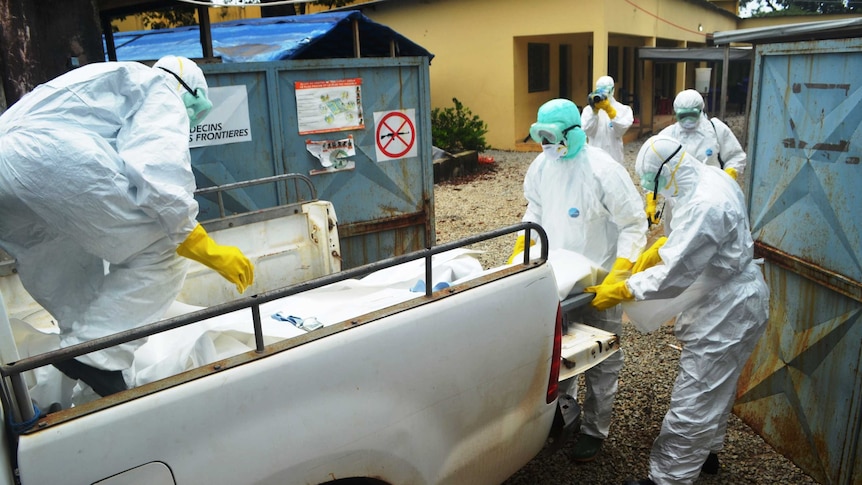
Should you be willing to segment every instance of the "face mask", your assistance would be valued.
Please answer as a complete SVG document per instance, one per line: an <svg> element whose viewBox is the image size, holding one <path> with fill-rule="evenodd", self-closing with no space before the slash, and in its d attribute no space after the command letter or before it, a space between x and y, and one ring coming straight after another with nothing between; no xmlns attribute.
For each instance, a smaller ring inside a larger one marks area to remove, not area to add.
<svg viewBox="0 0 862 485"><path fill-rule="evenodd" d="M563 144L543 144L542 146L545 157L551 161L555 161L565 156L568 152L568 147Z"/></svg>
<svg viewBox="0 0 862 485"><path fill-rule="evenodd" d="M183 94L182 98L188 114L190 122L190 128L197 126L208 114L212 108L212 104L199 89L194 96L188 92Z"/></svg>
<svg viewBox="0 0 862 485"><path fill-rule="evenodd" d="M694 129L697 125L699 119L692 117L686 117L679 120L679 124L683 129L690 130Z"/></svg>
<svg viewBox="0 0 862 485"><path fill-rule="evenodd" d="M667 177L662 176L656 177L656 172L647 172L642 175L641 180L641 185L645 191L656 193L656 186L663 187L667 185L668 181Z"/></svg>

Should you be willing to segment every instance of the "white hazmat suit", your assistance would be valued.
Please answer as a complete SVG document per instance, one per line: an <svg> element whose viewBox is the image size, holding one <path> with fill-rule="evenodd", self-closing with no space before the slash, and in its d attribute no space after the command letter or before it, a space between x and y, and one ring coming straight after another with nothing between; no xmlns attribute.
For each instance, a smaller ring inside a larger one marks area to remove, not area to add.
<svg viewBox="0 0 862 485"><path fill-rule="evenodd" d="M585 135L580 128L580 116L576 105L569 100L555 99L544 104L538 111L538 120L531 128L531 134L536 141L543 144L544 151L531 164L525 177L524 192L528 205L522 221L539 223L547 232L549 249L566 249L584 255L609 272L618 260L634 262L646 244L646 221L643 215L643 202L627 171L606 152L585 144ZM623 352L618 352L585 373L586 388L581 434L604 440L608 434L618 377L623 363ZM587 310L583 316L584 323L622 335L621 310L617 308L607 311Z"/></svg>
<svg viewBox="0 0 862 485"><path fill-rule="evenodd" d="M753 258L753 245L743 193L735 182L719 169L704 164L686 152L676 140L656 135L644 143L637 157L636 170L646 190L656 190L673 203L673 216L666 242L658 251L660 263L633 275L624 283L635 301L675 298L696 283L708 296L692 303L677 316L674 331L682 346L680 369L672 391L670 407L651 451L649 477L658 485L685 485L693 483L710 453L716 453L722 448L728 419L735 397L740 372L765 328L768 315L769 292L757 263Z"/></svg>
<svg viewBox="0 0 862 485"><path fill-rule="evenodd" d="M44 83L18 101L0 117L0 245L17 260L18 273L25 288L58 322L62 348L159 320L178 294L186 273L188 261L177 254L177 249L197 227L198 205L194 199L195 181L190 164L189 141L190 124L202 118L211 105L206 98L207 84L201 69L188 59L168 56L151 67L135 62L91 63ZM130 368L135 350L144 341L137 341L77 357L77 361L100 370L119 371Z"/></svg>
<svg viewBox="0 0 862 485"><path fill-rule="evenodd" d="M738 176L743 174L746 164L746 154L730 128L718 118L710 118L703 112L704 106L703 96L697 90L690 89L679 92L675 98L673 106L678 120L681 114L698 112L694 124L688 124L682 119L664 129L658 134L675 139L682 143L688 155L709 165L725 169L731 168L735 170Z"/></svg>
<svg viewBox="0 0 862 485"><path fill-rule="evenodd" d="M609 153L613 159L620 163L624 163L624 149L623 136L632 125L634 120L632 108L620 102L614 98L614 80L609 76L602 76L597 80L595 93L604 92L607 97L610 109L604 109L589 105L585 106L581 114L582 125L591 146L603 149ZM609 114L614 114L613 118Z"/></svg>

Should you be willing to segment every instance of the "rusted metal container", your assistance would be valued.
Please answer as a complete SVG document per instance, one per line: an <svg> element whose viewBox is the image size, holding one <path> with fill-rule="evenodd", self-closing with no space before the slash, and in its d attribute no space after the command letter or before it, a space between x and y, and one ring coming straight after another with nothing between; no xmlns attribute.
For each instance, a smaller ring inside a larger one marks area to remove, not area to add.
<svg viewBox="0 0 862 485"><path fill-rule="evenodd" d="M734 412L777 450L822 484L862 484L862 375L859 368L862 355L862 167L862 37L757 44L753 73L751 113L748 136L749 167L747 171L749 214L758 256L764 258L764 274L771 291L769 325L741 376Z"/></svg>

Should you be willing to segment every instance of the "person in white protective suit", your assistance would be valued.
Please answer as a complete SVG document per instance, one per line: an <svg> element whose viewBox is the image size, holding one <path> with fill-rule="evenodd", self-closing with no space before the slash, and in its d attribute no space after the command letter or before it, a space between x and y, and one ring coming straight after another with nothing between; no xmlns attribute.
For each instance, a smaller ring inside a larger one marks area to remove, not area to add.
<svg viewBox="0 0 862 485"><path fill-rule="evenodd" d="M577 105L568 99L552 99L539 108L536 122L531 126L530 133L533 140L542 145L543 151L529 166L524 183L524 192L528 205L522 221L539 223L547 232L549 249L566 249L587 257L609 273L604 281L616 281L628 272L646 244L646 221L643 216L643 202L627 170L605 151L587 144ZM623 352L617 352L585 373L586 388L581 430L571 457L574 461L588 461L594 459L608 435L619 372L623 364ZM597 312L588 308L578 315L585 323L618 335L622 334L621 311L619 307ZM517 239L510 263L525 246L525 235L521 234ZM577 378L572 378L570 395L576 396Z"/></svg>
<svg viewBox="0 0 862 485"><path fill-rule="evenodd" d="M719 470L718 453L722 447L740 373L766 326L769 292L757 261L753 259L753 243L743 194L739 186L720 169L705 164L689 154L680 142L669 137L655 136L646 141L638 154L635 168L645 190L657 190L673 204L673 217L667 237L661 238L639 258L627 280L590 287L585 291L597 293L591 304L598 309L612 308L619 302L669 299L668 306L684 298L683 292L696 286L703 296L681 306L673 329L682 346L679 372L672 391L670 406L651 451L649 478L625 483L630 484L684 485L693 483L701 472L713 474Z"/></svg>
<svg viewBox="0 0 862 485"><path fill-rule="evenodd" d="M632 125L634 120L632 108L614 99L614 79L609 76L602 76L596 81L595 90L588 95L588 105L584 107L581 116L582 125L591 146L603 149L609 153L613 159L624 164L624 149L623 136Z"/></svg>
<svg viewBox="0 0 862 485"><path fill-rule="evenodd" d="M61 347L66 347L157 321L175 299L185 278L188 261L180 256L203 263L234 283L240 293L253 283L253 266L238 248L216 245L197 221L198 205L193 197L195 182L190 163L189 140L190 128L200 122L212 107L204 74L192 60L168 55L151 67L135 62L104 62L85 65L38 86L0 116L0 246L15 258L22 286L58 321ZM102 397L127 388L123 371L130 369L135 349L144 343L143 339L54 364L67 376L84 382Z"/></svg>
<svg viewBox="0 0 862 485"><path fill-rule="evenodd" d="M704 111L704 102L702 94L692 88L679 92L674 100L673 106L676 122L662 130L659 134L675 139L682 143L688 155L709 165L719 167L735 180L743 173L746 165L746 154L730 128L718 118L709 118ZM646 210L648 219L651 224L658 224L661 219L661 211L657 214L657 201L654 193L648 192L646 196Z"/></svg>

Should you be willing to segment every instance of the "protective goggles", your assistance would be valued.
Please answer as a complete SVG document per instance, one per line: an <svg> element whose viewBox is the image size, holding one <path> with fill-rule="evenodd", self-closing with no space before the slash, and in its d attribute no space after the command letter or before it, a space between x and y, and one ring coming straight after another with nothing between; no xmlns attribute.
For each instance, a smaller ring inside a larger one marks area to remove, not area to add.
<svg viewBox="0 0 862 485"><path fill-rule="evenodd" d="M560 124L556 123L532 123L530 130L530 137L537 143L544 145L548 145L564 143L568 132L575 128L580 128L579 124L572 125L564 129L560 129Z"/></svg>
<svg viewBox="0 0 862 485"><path fill-rule="evenodd" d="M700 117L701 110L697 108L683 108L675 111L675 116L678 121L688 118L692 118L696 119Z"/></svg>

